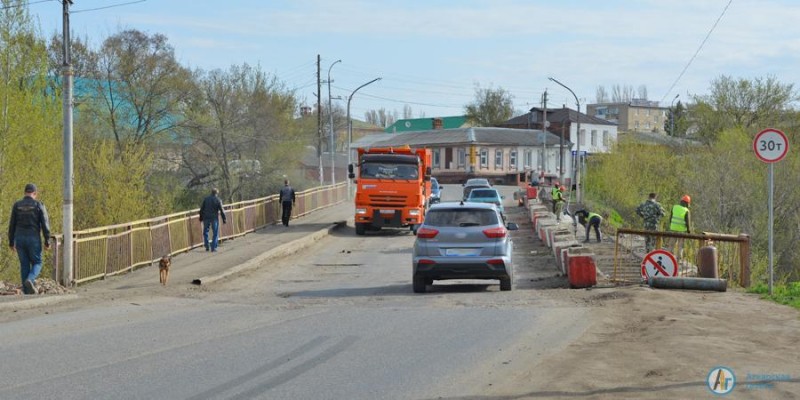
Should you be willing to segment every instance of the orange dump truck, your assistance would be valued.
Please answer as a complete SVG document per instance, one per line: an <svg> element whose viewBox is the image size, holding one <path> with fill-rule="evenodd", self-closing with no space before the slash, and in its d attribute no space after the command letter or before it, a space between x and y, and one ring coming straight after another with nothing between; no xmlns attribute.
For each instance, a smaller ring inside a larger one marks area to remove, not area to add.
<svg viewBox="0 0 800 400"><path fill-rule="evenodd" d="M368 230L379 230L384 227L402 228L407 226L415 233L418 226L423 222L431 190L431 167L432 157L430 149L412 149L406 145L402 147L372 148L359 148L357 163L349 165L349 179L355 179L356 188L355 195L355 226L357 235L362 235Z"/></svg>

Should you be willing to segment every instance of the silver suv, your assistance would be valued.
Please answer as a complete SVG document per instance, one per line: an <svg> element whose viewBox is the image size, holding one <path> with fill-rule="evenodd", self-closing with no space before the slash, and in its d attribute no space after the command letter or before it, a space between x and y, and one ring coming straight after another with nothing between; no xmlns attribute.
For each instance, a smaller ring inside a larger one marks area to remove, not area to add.
<svg viewBox="0 0 800 400"><path fill-rule="evenodd" d="M515 223L504 225L502 217L494 204L462 202L441 203L434 205L429 209L424 222L418 229L412 256L413 272L413 289L415 293L425 293L427 285L432 284L434 280L458 279L499 279L501 291L508 291L512 289L513 269L512 259L513 243L507 231L519 229Z"/></svg>

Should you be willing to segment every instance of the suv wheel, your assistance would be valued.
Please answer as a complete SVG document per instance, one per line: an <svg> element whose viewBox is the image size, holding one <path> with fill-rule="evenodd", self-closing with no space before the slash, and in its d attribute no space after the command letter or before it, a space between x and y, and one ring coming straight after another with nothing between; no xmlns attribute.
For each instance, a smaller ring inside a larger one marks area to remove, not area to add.
<svg viewBox="0 0 800 400"><path fill-rule="evenodd" d="M413 278L413 289L414 293L425 293L426 291L427 281L424 277L419 277L415 275Z"/></svg>
<svg viewBox="0 0 800 400"><path fill-rule="evenodd" d="M511 278L501 278L500 281L500 290L503 291L511 291L512 289L512 282Z"/></svg>
<svg viewBox="0 0 800 400"><path fill-rule="evenodd" d="M357 235L364 235L365 233L366 228L366 224L362 223L356 223L355 226L355 230Z"/></svg>

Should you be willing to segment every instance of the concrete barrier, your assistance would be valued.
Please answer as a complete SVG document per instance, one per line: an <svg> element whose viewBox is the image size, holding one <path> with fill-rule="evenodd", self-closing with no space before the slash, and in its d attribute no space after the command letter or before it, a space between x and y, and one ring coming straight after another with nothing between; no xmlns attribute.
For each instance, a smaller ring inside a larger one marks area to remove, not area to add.
<svg viewBox="0 0 800 400"><path fill-rule="evenodd" d="M562 242L567 235L572 239L572 235L568 229L564 228L562 224L558 224L555 228L550 230L548 237L548 247L553 248L554 244L557 240L557 238L561 238Z"/></svg>
<svg viewBox="0 0 800 400"><path fill-rule="evenodd" d="M573 240L561 242L556 242L553 247L555 255L556 263L562 274L566 275L567 274L565 257L566 259L566 253L570 248L579 247L583 247L581 244Z"/></svg>
<svg viewBox="0 0 800 400"><path fill-rule="evenodd" d="M542 218L538 219L536 224L537 226L537 236L542 242L547 243L547 233L544 228L553 227L557 224L554 217L548 217L546 218Z"/></svg>
<svg viewBox="0 0 800 400"><path fill-rule="evenodd" d="M566 248L566 266L569 283L571 288L585 288L597 285L597 271L594 259L594 255L593 250L583 247Z"/></svg>

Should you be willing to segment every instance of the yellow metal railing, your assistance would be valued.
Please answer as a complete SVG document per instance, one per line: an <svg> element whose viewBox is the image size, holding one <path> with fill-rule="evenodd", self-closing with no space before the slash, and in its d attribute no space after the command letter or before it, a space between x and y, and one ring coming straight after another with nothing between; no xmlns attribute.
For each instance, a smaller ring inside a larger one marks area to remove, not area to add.
<svg viewBox="0 0 800 400"><path fill-rule="evenodd" d="M641 263L645 256L654 249L665 249L674 255L678 263L678 276L697 276L699 262L698 258L700 249L710 244L717 248L717 256L720 278L727 279L729 283L741 287L748 287L750 283L750 237L746 235L733 235L713 233L689 234L681 233L621 228L616 231L614 258L614 267L610 279L615 282L626 283L642 282Z"/></svg>
<svg viewBox="0 0 800 400"><path fill-rule="evenodd" d="M73 285L129 271L143 265L150 265L165 255L174 255L203 245L202 225L198 217L198 209L126 223L73 232ZM266 197L234 203L223 207L228 223L220 225L220 241L241 236L280 221L280 207L277 194ZM293 209L293 218L297 218L318 210L337 204L347 199L346 183L317 187L296 194L296 203ZM54 235L55 240L53 277L64 284L61 274L61 256L63 240L62 235Z"/></svg>

